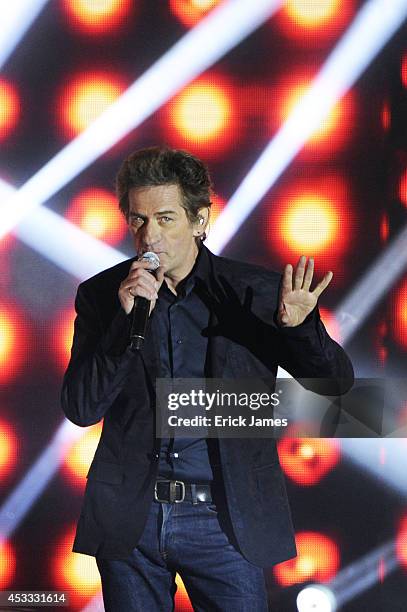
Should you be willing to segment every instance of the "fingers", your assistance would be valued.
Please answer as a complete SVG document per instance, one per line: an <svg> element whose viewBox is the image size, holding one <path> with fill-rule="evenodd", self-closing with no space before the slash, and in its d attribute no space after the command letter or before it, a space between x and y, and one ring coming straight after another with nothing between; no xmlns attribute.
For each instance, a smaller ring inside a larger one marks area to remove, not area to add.
<svg viewBox="0 0 407 612"><path fill-rule="evenodd" d="M163 279L163 273L160 273L160 280L156 279L154 275L148 272L148 262L132 262L128 276L122 282L119 289L118 296L122 306L127 314L131 312L134 302L134 297L143 297L151 301L158 299L158 291Z"/></svg>
<svg viewBox="0 0 407 612"><path fill-rule="evenodd" d="M291 264L287 264L284 269L281 288L282 290L282 295L283 295L292 291L293 287L292 286L292 278L293 268Z"/></svg>
<svg viewBox="0 0 407 612"><path fill-rule="evenodd" d="M314 289L311 293L312 293L318 298L327 287L330 283L333 277L333 272L329 271L320 282L321 283L318 283Z"/></svg>
<svg viewBox="0 0 407 612"><path fill-rule="evenodd" d="M284 294L290 291L302 289L308 291L312 282L314 271L314 258L309 258L307 266L307 256L301 256L297 264L294 275L294 282L293 279L293 268L291 264L287 264L284 270L282 284L282 290Z"/></svg>
<svg viewBox="0 0 407 612"><path fill-rule="evenodd" d="M313 278L314 268L314 262L313 258L309 258L308 263L308 265L305 274L302 286L302 289L309 291L310 286Z"/></svg>
<svg viewBox="0 0 407 612"><path fill-rule="evenodd" d="M301 256L298 262L295 273L294 280L294 290L298 290L302 288L304 277L306 258L305 256Z"/></svg>

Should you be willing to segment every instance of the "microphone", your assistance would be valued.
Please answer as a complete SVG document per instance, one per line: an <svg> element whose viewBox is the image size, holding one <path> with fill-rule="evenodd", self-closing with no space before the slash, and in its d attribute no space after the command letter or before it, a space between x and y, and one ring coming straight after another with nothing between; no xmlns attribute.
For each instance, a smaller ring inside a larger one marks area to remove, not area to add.
<svg viewBox="0 0 407 612"><path fill-rule="evenodd" d="M145 337L146 330L150 309L150 300L140 296L137 296L134 301L132 312L132 319L130 337L131 342L130 344L131 348L138 350L142 348ZM145 252L139 259L139 261L148 261L150 265L148 271L154 275L156 270L160 264L159 258L157 254L152 252Z"/></svg>

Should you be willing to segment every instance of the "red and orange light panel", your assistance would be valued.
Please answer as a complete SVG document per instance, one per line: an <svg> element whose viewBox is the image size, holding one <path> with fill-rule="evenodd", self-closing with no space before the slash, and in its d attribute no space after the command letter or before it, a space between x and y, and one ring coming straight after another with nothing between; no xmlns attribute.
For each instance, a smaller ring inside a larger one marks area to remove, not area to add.
<svg viewBox="0 0 407 612"><path fill-rule="evenodd" d="M3 78L0 78L0 141L5 139L10 135L18 123L20 116L21 109L20 108L20 98L16 87L11 83Z"/></svg>
<svg viewBox="0 0 407 612"><path fill-rule="evenodd" d="M211 227L213 227L219 215L222 211L226 204L226 200L217 194L213 194L211 198L212 205L210 209L209 232ZM208 230L207 233L208 235Z"/></svg>
<svg viewBox="0 0 407 612"><path fill-rule="evenodd" d="M315 45L319 46L338 36L343 29L350 20L354 11L354 0L286 0L283 5L278 15L277 20L282 30L286 36L305 46Z"/></svg>
<svg viewBox="0 0 407 612"><path fill-rule="evenodd" d="M74 329L74 322L76 314L74 308L65 308L57 314L57 318L51 330L50 343L50 351L55 355L57 363L61 370L64 370L68 365L71 353L71 349Z"/></svg>
<svg viewBox="0 0 407 612"><path fill-rule="evenodd" d="M11 473L16 464L17 452L18 447L16 434L10 423L4 420L0 420L0 482L4 484L8 477Z"/></svg>
<svg viewBox="0 0 407 612"><path fill-rule="evenodd" d="M391 319L393 323L392 331L394 339L403 349L407 349L407 278L405 278L395 292L392 302L392 309L393 313Z"/></svg>
<svg viewBox="0 0 407 612"><path fill-rule="evenodd" d="M121 242L127 233L127 226L123 215L119 209L117 200L114 194L104 189L94 187L86 189L81 192L73 198L65 214L66 218L86 232L98 239L102 240L108 244L115 245Z"/></svg>
<svg viewBox="0 0 407 612"><path fill-rule="evenodd" d="M398 529L396 539L396 553L399 560L402 566L407 570L407 516L403 516L401 520Z"/></svg>
<svg viewBox="0 0 407 612"><path fill-rule="evenodd" d="M193 27L208 13L216 6L220 4L221 0L170 0L170 9L177 19L187 27Z"/></svg>
<svg viewBox="0 0 407 612"><path fill-rule="evenodd" d="M10 542L0 540L0 590L6 590L10 585L14 577L16 569L16 554L14 549Z"/></svg>
<svg viewBox="0 0 407 612"><path fill-rule="evenodd" d="M86 433L72 445L65 458L63 466L63 471L73 485L83 487L86 476L97 448L100 439L103 423L99 422L91 427L87 428Z"/></svg>
<svg viewBox="0 0 407 612"><path fill-rule="evenodd" d="M62 129L66 136L70 138L74 137L83 131L121 95L125 88L124 80L116 74L100 71L79 74L72 77L64 87L59 99L58 112Z"/></svg>
<svg viewBox="0 0 407 612"><path fill-rule="evenodd" d="M5 384L11 382L19 373L23 367L29 353L30 338L27 325L24 321L23 316L16 304L8 305L4 304L0 306L0 384ZM24 338L24 343L19 341L20 338Z"/></svg>
<svg viewBox="0 0 407 612"><path fill-rule="evenodd" d="M381 123L383 128L386 133L389 129L391 124L391 114L390 107L388 101L385 101L382 108L381 117Z"/></svg>
<svg viewBox="0 0 407 612"><path fill-rule="evenodd" d="M164 115L164 128L171 143L180 148L190 148L203 156L220 154L230 148L237 137L236 130L236 118L234 104L234 89L224 77L201 77L180 92L167 106Z"/></svg>
<svg viewBox="0 0 407 612"><path fill-rule="evenodd" d="M281 466L286 476L295 483L302 486L312 486L317 484L330 472L335 468L340 459L340 448L338 443L335 439L315 438L307 438L289 437L281 439L278 443L278 450Z"/></svg>
<svg viewBox="0 0 407 612"><path fill-rule="evenodd" d="M184 584L179 574L177 574L175 579L177 587L177 590L175 598L175 612L193 612L193 608L192 606Z"/></svg>
<svg viewBox="0 0 407 612"><path fill-rule="evenodd" d="M405 53L402 58L401 67L401 77L402 83L405 88L407 88L407 53Z"/></svg>
<svg viewBox="0 0 407 612"><path fill-rule="evenodd" d="M95 558L92 556L72 552L72 548L75 532L75 526L68 526L60 537L56 544L54 553L50 562L50 569L54 584L57 590L65 591L69 592L71 605L78 605L97 594L101 589L100 575L97 566Z"/></svg>
<svg viewBox="0 0 407 612"><path fill-rule="evenodd" d="M326 582L335 576L340 566L340 559L339 548L336 542L331 538L323 534L316 532L301 532L296 534L297 557L276 565L273 569L274 575L276 580L281 586L285 587L308 581Z"/></svg>
<svg viewBox="0 0 407 612"><path fill-rule="evenodd" d="M400 177L399 184L399 198L402 203L406 208L407 206L407 168L405 168Z"/></svg>
<svg viewBox="0 0 407 612"><path fill-rule="evenodd" d="M133 17L133 10L136 3L132 0L64 0L63 6L73 28L86 34L95 35L102 35L120 28L125 21Z"/></svg>
<svg viewBox="0 0 407 612"><path fill-rule="evenodd" d="M330 336L339 343L341 343L341 337L340 326L338 321L333 312L323 306L319 306L320 313L321 319Z"/></svg>

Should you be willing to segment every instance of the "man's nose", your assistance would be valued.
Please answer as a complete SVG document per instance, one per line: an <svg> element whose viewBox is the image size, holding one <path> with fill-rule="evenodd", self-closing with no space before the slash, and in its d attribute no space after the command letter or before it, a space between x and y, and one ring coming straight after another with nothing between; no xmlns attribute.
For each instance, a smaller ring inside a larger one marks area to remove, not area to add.
<svg viewBox="0 0 407 612"><path fill-rule="evenodd" d="M142 241L144 247L151 248L160 241L161 237L160 229L157 223L153 222L148 222L143 226Z"/></svg>

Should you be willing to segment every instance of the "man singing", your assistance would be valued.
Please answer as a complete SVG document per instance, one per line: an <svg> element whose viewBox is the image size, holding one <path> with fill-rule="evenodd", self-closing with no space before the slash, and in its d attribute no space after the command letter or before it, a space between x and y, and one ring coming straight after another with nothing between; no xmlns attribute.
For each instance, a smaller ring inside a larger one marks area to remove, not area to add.
<svg viewBox="0 0 407 612"><path fill-rule="evenodd" d="M288 263L282 275L263 268L215 256L203 245L209 220L211 184L206 165L189 153L161 147L138 150L124 161L116 179L119 203L133 238L137 257L105 270L79 286L76 301L77 313L71 359L63 382L62 403L66 417L79 426L90 426L104 418L102 435L91 465L73 551L95 556L101 577L106 612L166 612L174 609L175 575L180 574L196 612L263 612L269 609L262 569L296 556L296 549L284 482L274 439L157 439L155 433L155 378L275 378L279 365L296 378L325 379L324 394L344 394L353 384L353 368L343 349L329 337L320 319L317 301L332 279L331 271L311 290L314 260L301 257L294 270ZM130 344L133 305L137 296L151 301L145 342L139 351ZM155 275L148 271L151 264L140 257L149 250L158 256L160 265Z"/></svg>

